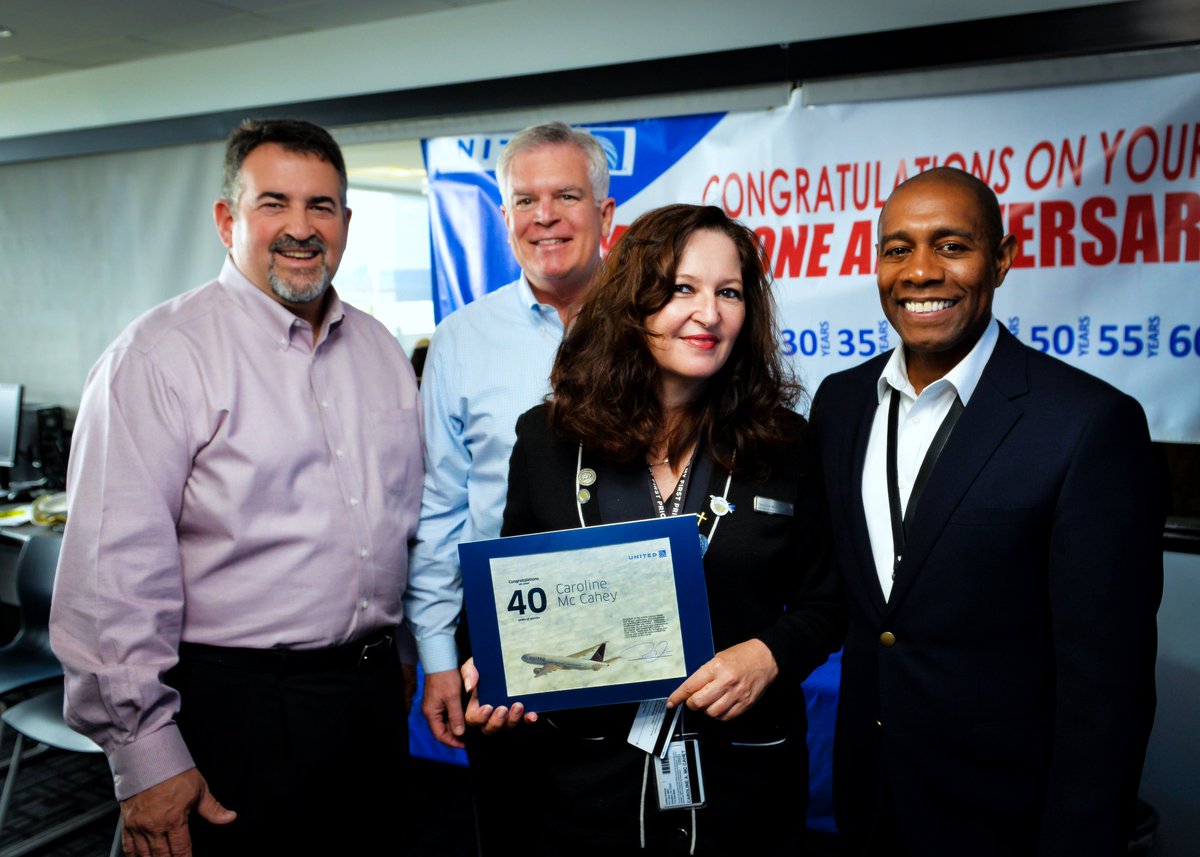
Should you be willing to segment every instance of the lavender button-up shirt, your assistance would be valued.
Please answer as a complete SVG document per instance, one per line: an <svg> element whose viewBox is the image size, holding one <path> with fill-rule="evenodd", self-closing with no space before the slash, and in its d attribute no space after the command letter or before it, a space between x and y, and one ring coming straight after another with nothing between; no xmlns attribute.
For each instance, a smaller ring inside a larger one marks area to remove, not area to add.
<svg viewBox="0 0 1200 857"><path fill-rule="evenodd" d="M109 757L119 799L128 797L194 766L173 720L180 698L161 678L176 661L179 641L234 647L310 649L337 645L401 621L409 540L415 533L422 485L420 410L412 368L398 343L380 323L331 295L315 346L311 327L248 282L228 259L218 279L161 305L138 319L108 348L89 374L74 432L68 479L69 511L50 619L52 644L67 672L68 722L100 744Z"/></svg>

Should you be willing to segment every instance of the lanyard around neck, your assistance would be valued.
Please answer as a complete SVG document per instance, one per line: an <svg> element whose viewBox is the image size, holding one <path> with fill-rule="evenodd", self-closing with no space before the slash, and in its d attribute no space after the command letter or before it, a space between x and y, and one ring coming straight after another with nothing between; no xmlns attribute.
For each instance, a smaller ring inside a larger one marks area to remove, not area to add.
<svg viewBox="0 0 1200 857"><path fill-rule="evenodd" d="M888 414L887 437L887 485L892 529L894 558L892 576L894 580L906 543L907 521L912 518L933 467L965 406L957 395L933 438L922 462L912 489L905 511L901 513L897 458L899 409L901 394L892 387Z"/></svg>
<svg viewBox="0 0 1200 857"><path fill-rule="evenodd" d="M702 556L706 553L713 539L722 517L733 510L733 506L727 502L732 479L731 471L727 476L721 497L712 497L709 507L715 516L707 536L700 534L701 552ZM583 470L583 443L578 446L575 485L575 499L580 526L585 529L587 525L583 512L583 503L590 499L590 491L585 495L586 488L580 480ZM684 481L689 474L690 462L674 492L681 510L682 498L686 488ZM702 514L698 523L703 523L707 516ZM596 475L592 473L593 481Z"/></svg>
<svg viewBox="0 0 1200 857"><path fill-rule="evenodd" d="M672 495L672 506L668 509L660 492L652 470L648 468L651 491L659 518L664 518L670 516L677 516L681 512L691 470L690 460L682 472Z"/></svg>

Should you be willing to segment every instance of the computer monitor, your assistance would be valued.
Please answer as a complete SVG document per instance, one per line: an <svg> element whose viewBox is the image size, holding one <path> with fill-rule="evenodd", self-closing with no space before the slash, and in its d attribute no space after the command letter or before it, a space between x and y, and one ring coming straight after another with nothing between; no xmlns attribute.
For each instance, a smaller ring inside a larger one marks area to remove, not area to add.
<svg viewBox="0 0 1200 857"><path fill-rule="evenodd" d="M17 462L23 395L23 388L21 384L0 383L0 468L13 468Z"/></svg>

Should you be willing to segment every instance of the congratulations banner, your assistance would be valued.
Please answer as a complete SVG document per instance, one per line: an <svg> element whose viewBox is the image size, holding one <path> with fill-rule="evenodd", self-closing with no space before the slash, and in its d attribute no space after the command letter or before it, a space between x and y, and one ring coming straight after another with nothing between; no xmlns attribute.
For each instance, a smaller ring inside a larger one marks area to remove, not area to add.
<svg viewBox="0 0 1200 857"><path fill-rule="evenodd" d="M995 314L1020 340L1107 380L1140 400L1156 440L1200 443L1200 154L1200 74L1018 92L804 108L796 95L785 109L590 126L609 151L617 209L613 241L639 213L675 201L717 204L755 230L767 252L781 311L781 348L811 391L824 377L898 344L880 308L874 280L876 224L879 210L896 183L934 166L952 166L971 171L995 189L1019 248L1014 267L996 294ZM518 275L503 229L493 171L496 154L508 136L434 139L425 142L434 230L434 260L439 318L484 291L498 288Z"/></svg>

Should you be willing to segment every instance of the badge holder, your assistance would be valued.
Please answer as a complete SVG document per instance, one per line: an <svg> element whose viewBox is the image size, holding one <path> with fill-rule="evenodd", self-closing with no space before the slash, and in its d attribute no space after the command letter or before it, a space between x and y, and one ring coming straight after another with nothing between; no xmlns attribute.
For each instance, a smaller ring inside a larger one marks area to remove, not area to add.
<svg viewBox="0 0 1200 857"><path fill-rule="evenodd" d="M705 806L705 793L700 758L698 737L692 733L683 733L669 743L665 757L653 760L659 806L659 810L696 809Z"/></svg>

